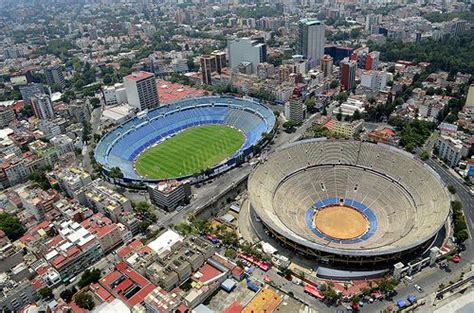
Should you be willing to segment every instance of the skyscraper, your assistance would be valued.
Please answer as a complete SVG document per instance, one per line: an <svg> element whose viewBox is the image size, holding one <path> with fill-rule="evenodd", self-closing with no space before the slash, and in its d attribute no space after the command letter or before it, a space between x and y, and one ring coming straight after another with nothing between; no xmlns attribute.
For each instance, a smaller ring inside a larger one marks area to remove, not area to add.
<svg viewBox="0 0 474 313"><path fill-rule="evenodd" d="M333 59L330 55L326 55L325 53L321 59L321 70L323 73L325 78L331 75L332 75Z"/></svg>
<svg viewBox="0 0 474 313"><path fill-rule="evenodd" d="M259 41L248 38L241 38L236 40L230 41L228 45L229 61L231 68L234 69L238 68L243 62L251 63L252 69L252 73L256 71L258 64L266 61L266 44Z"/></svg>
<svg viewBox="0 0 474 313"><path fill-rule="evenodd" d="M62 90L65 86L65 81L64 76L62 70L62 66L58 65L55 65L44 69L44 73L46 77L47 83L51 88L55 85L58 85Z"/></svg>
<svg viewBox="0 0 474 313"><path fill-rule="evenodd" d="M157 89L156 82L154 74L147 72L142 71L138 72L134 72L128 76L124 77L124 84L127 96L128 103L132 106L135 107L141 111L146 109L150 109L159 106L159 99Z"/></svg>
<svg viewBox="0 0 474 313"><path fill-rule="evenodd" d="M324 23L315 19L306 19L308 18L299 20L299 34L298 47L299 53L309 60L311 63L316 64L320 62L320 58L324 55L325 37L325 30Z"/></svg>
<svg viewBox="0 0 474 313"><path fill-rule="evenodd" d="M202 81L203 84L211 85L211 76L213 71L215 71L216 67L216 58L213 56L209 55L205 55L200 57L200 62Z"/></svg>
<svg viewBox="0 0 474 313"><path fill-rule="evenodd" d="M220 74L222 73L222 68L226 67L226 56L225 52L215 50L211 55L205 55L200 58L200 63L202 80L203 84L211 85L211 80L212 72L216 72Z"/></svg>
<svg viewBox="0 0 474 313"><path fill-rule="evenodd" d="M36 94L30 98L32 105L33 111L36 117L40 119L49 119L54 117L53 105L49 96L45 94Z"/></svg>
<svg viewBox="0 0 474 313"><path fill-rule="evenodd" d="M340 63L340 78L341 84L344 88L346 90L351 90L355 85L355 79L357 67L357 62L348 58L344 58Z"/></svg>

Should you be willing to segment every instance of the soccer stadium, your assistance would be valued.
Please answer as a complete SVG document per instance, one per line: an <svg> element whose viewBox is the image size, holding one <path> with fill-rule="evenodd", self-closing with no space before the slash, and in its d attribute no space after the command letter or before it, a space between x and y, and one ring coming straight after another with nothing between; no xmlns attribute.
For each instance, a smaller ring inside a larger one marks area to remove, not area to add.
<svg viewBox="0 0 474 313"><path fill-rule="evenodd" d="M387 145L356 141L336 141L321 139L312 139L298 142L282 147L270 155L259 165L249 179L248 185L250 205L270 234L290 249L312 258L332 264L341 264L363 266L389 266L399 261L421 256L436 241L444 240L444 227L450 211L449 197L439 177L431 168L409 153Z"/></svg>
<svg viewBox="0 0 474 313"><path fill-rule="evenodd" d="M100 141L95 150L95 158L107 174L113 168L118 167L123 172L123 183L144 182L151 183L167 179L183 179L202 172L220 173L234 166L238 159L251 154L254 146L261 142L263 133L272 133L275 123L275 116L269 108L253 100L233 97L213 97L209 96L178 101L146 112L141 112L135 117L123 123L106 134Z"/></svg>

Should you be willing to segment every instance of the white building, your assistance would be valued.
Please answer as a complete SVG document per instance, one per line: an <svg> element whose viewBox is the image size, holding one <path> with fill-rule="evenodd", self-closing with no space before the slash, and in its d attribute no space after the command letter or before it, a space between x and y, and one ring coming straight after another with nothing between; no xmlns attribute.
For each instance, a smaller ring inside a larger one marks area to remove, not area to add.
<svg viewBox="0 0 474 313"><path fill-rule="evenodd" d="M361 76L361 86L367 88L368 88L374 91L380 91L385 89L386 88L388 75L385 71L379 71L371 70L373 71L368 71L364 72Z"/></svg>
<svg viewBox="0 0 474 313"><path fill-rule="evenodd" d="M113 86L107 86L103 88L103 94L104 100L106 105L113 105L122 104L126 102L127 102L127 97L126 90L124 86L124 84L118 83Z"/></svg>
<svg viewBox="0 0 474 313"><path fill-rule="evenodd" d="M315 65L320 62L321 57L324 55L324 48L326 40L325 35L325 28L324 23L315 19L310 19L306 18L299 21L299 33L298 48L298 52Z"/></svg>
<svg viewBox="0 0 474 313"><path fill-rule="evenodd" d="M467 156L469 150L464 145L462 141L445 135L441 135L437 140L435 146L438 151L438 156L445 161L452 167L456 166L458 164L462 157Z"/></svg>
<svg viewBox="0 0 474 313"><path fill-rule="evenodd" d="M285 103L285 116L287 120L294 122L298 124L302 123L304 119L305 115L305 112L304 105L300 99L290 99L289 101Z"/></svg>
<svg viewBox="0 0 474 313"><path fill-rule="evenodd" d="M74 150L74 141L68 136L64 134L60 134L60 135L55 136L50 140L51 144L57 148L60 154L64 154L75 151Z"/></svg>
<svg viewBox="0 0 474 313"><path fill-rule="evenodd" d="M242 62L247 62L251 63L252 67L252 73L256 72L258 64L262 63L266 61L266 44L249 38L242 38L228 42L228 48L229 62L232 69L238 69Z"/></svg>
<svg viewBox="0 0 474 313"><path fill-rule="evenodd" d="M357 110L361 113L365 112L364 103L361 101L353 98L349 98L343 103L342 103L340 107L342 115L347 116L352 116Z"/></svg>
<svg viewBox="0 0 474 313"><path fill-rule="evenodd" d="M46 119L53 118L54 114L52 102L49 96L45 94L36 94L36 95L30 98L35 116L39 119Z"/></svg>
<svg viewBox="0 0 474 313"><path fill-rule="evenodd" d="M124 78L124 84L126 91L128 102L130 105L136 108L141 111L147 109L151 109L159 106L159 99L157 89L156 82L154 74L147 72L140 71L142 72L135 72L125 77Z"/></svg>

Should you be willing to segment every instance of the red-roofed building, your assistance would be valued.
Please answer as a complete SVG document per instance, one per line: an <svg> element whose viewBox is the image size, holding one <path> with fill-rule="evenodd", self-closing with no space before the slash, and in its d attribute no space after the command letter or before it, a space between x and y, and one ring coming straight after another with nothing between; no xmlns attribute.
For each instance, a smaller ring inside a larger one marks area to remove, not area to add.
<svg viewBox="0 0 474 313"><path fill-rule="evenodd" d="M244 307L243 305L236 301L235 301L228 307L222 312L227 313L239 313L243 311Z"/></svg>
<svg viewBox="0 0 474 313"><path fill-rule="evenodd" d="M122 300L131 308L135 305L143 302L145 298L157 287L126 264L127 263L122 262L116 265L115 270L98 281L100 285L113 296ZM95 290L99 290L97 287Z"/></svg>
<svg viewBox="0 0 474 313"><path fill-rule="evenodd" d="M132 234L126 227L121 224L117 224L112 222L109 218L105 217L102 213L98 213L80 223L84 228L88 230L97 237L104 253L106 253L119 245L128 241L132 238Z"/></svg>
<svg viewBox="0 0 474 313"><path fill-rule="evenodd" d="M204 95L204 90L197 89L189 86L184 85L163 80L157 80L157 86L160 103L163 104L169 103L180 100L188 98L199 97Z"/></svg>
<svg viewBox="0 0 474 313"><path fill-rule="evenodd" d="M192 279L205 285L215 281L224 275L226 274L224 273L215 267L208 263L204 265L194 274Z"/></svg>

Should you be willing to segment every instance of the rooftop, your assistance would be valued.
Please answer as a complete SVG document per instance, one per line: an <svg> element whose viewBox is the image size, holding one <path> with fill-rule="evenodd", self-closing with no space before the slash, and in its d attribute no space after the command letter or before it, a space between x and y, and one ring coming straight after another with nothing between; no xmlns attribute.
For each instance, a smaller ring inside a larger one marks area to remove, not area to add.
<svg viewBox="0 0 474 313"><path fill-rule="evenodd" d="M168 81L162 80L157 80L157 88L159 96L160 103L164 104L180 100L186 98L199 97L204 95L204 90L195 89L195 88L177 83L173 83Z"/></svg>
<svg viewBox="0 0 474 313"><path fill-rule="evenodd" d="M145 79L152 77L154 77L155 76L151 73L143 71L139 71L141 72L134 72L129 75L125 76L124 79L127 80L139 81Z"/></svg>

